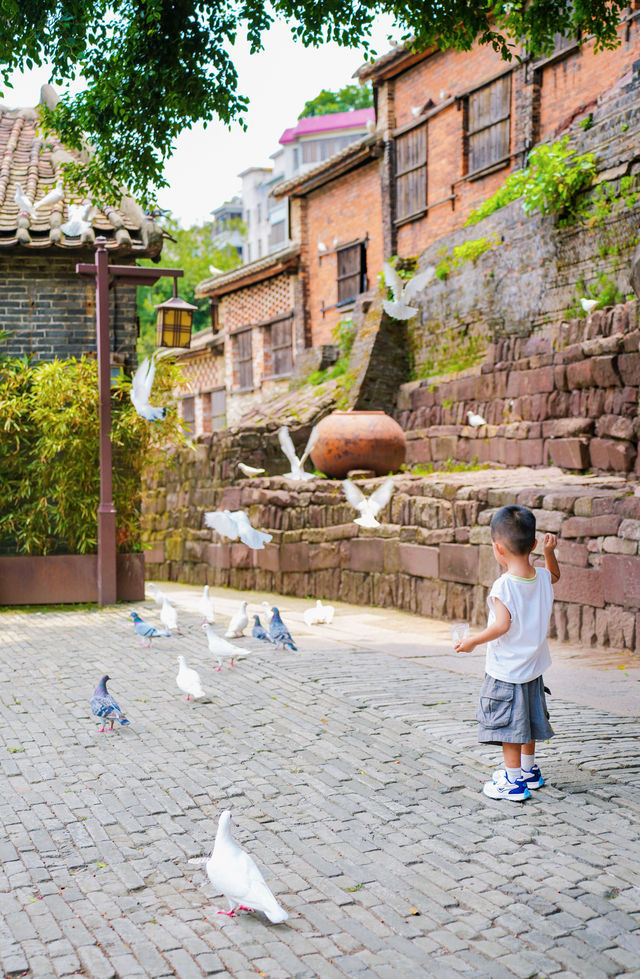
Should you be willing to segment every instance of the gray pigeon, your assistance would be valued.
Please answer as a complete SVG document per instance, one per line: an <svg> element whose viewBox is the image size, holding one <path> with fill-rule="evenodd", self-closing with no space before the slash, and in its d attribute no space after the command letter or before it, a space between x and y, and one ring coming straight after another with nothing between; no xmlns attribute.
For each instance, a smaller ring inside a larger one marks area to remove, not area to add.
<svg viewBox="0 0 640 979"><path fill-rule="evenodd" d="M294 651L298 651L289 631L281 619L279 611L277 607L273 607L272 611L273 613L269 626L268 636L277 648L289 648Z"/></svg>

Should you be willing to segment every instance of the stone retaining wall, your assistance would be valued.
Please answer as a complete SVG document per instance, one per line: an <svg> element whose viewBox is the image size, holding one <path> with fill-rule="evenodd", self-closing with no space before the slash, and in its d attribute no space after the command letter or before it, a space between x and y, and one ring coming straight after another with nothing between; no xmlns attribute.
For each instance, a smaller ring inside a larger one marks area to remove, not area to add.
<svg viewBox="0 0 640 979"><path fill-rule="evenodd" d="M638 412L640 376L640 303L633 301L538 331L529 337L502 339L491 345L484 363L454 376L434 378L407 383L400 388L396 416L407 435L409 464L450 459L534 466L553 464L573 471L590 469L640 473L638 446L640 427ZM475 429L466 423L468 410L479 413L489 424Z"/></svg>
<svg viewBox="0 0 640 979"><path fill-rule="evenodd" d="M488 470L422 477L402 475L395 477L396 488L380 528L365 530L352 523L354 513L345 502L339 481L321 480L296 485L280 477L243 481L236 486L213 486L206 452L177 454L174 467L147 481L144 509L147 573L150 578L261 590L397 608L435 617L485 622L488 589L499 572L490 547L489 522L496 507L516 501L535 510L540 536L548 531L559 535L558 556L563 576L556 590L552 634L571 642L640 651L640 496L630 495L634 487L620 476L581 477L562 474L559 470ZM253 525L273 533L273 541L262 551L251 551L240 543L225 542L203 525L205 509L247 509ZM377 484L373 479L365 486L368 493Z"/></svg>

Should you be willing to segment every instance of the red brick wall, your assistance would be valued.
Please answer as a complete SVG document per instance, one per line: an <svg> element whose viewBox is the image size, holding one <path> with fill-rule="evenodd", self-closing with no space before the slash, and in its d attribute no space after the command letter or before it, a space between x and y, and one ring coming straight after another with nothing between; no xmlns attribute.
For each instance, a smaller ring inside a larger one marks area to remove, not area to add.
<svg viewBox="0 0 640 979"><path fill-rule="evenodd" d="M334 242L339 246L368 235L367 262L367 274L370 287L374 286L383 262L381 225L382 213L379 165L377 159L309 194L306 200L306 222L308 238L307 250L308 286L307 302L312 345L332 343L332 329L348 309L332 309L323 316L321 308L337 304L337 259ZM320 241L326 246L327 252L320 253L317 248Z"/></svg>

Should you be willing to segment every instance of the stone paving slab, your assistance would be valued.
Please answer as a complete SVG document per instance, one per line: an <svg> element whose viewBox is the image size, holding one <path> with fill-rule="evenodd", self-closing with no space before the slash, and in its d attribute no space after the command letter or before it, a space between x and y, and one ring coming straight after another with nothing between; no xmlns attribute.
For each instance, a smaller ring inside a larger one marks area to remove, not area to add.
<svg viewBox="0 0 640 979"><path fill-rule="evenodd" d="M549 784L522 807L485 799L478 790L499 759L492 749L475 744L476 677L426 663L415 646L393 656L365 636L344 633L303 630L298 607L286 613L300 639L300 652L276 652L248 638L238 642L251 652L236 668L216 673L195 613L198 591L177 588L184 634L139 648L125 607L98 611L0 614L0 751L4 776L0 804L0 962L4 975L63 976L284 976L586 977L632 975L640 959L640 773L637 717L553 697L551 718L558 735L539 754ZM232 808L238 840L255 856L291 918L277 927L256 914L229 920L215 913L225 903L189 858L210 852L220 810ZM88 697L103 672L132 724L102 736L88 710ZM210 702L186 703L174 684L179 652L200 671ZM217 592L221 632L234 597ZM621 685L622 673L602 671L601 684ZM446 662L446 637L430 653ZM145 602L142 614L157 623L157 610Z"/></svg>

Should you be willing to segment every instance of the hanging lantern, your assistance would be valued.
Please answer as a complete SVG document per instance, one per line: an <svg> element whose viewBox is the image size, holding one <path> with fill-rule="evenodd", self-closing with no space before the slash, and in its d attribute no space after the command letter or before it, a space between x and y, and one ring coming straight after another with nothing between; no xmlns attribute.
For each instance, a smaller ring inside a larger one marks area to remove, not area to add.
<svg viewBox="0 0 640 979"><path fill-rule="evenodd" d="M197 307L179 298L177 294L177 279L174 278L174 297L154 307L157 311L157 331L156 346L161 347L177 347L188 348L190 344L191 333L194 313Z"/></svg>

